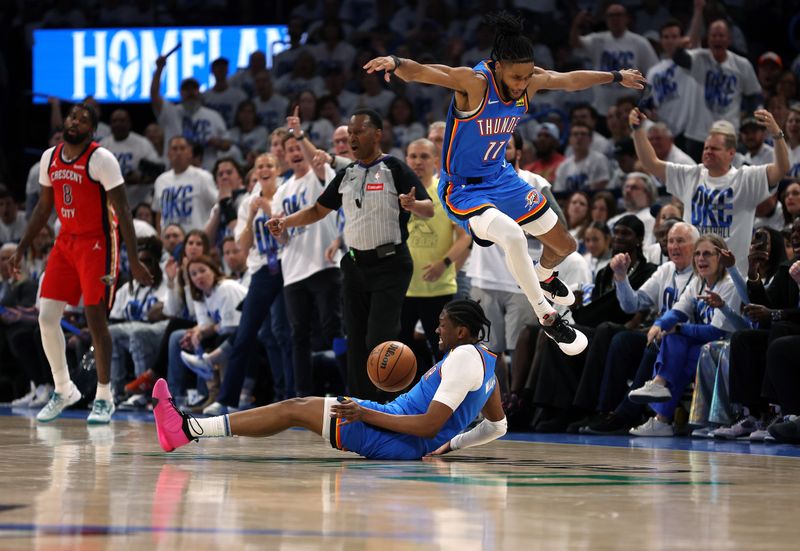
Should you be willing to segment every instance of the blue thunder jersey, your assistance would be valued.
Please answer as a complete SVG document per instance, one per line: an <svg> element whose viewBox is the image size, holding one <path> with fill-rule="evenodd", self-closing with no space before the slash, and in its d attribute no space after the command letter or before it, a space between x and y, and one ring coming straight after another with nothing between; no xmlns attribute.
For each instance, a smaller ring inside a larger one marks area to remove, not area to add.
<svg viewBox="0 0 800 551"><path fill-rule="evenodd" d="M528 108L527 92L519 100L503 101L500 96L498 83L493 73L494 61L484 60L474 67L475 71L483 75L487 81L486 92L476 114L460 119L456 111L455 96L451 101L446 120L445 140L442 151L442 167L447 174L464 178L488 177L497 174L505 164L505 148L513 133Z"/></svg>
<svg viewBox="0 0 800 551"><path fill-rule="evenodd" d="M345 451L352 451L371 459L418 459L435 450L461 432L477 417L494 390L496 383L494 375L496 356L483 345L473 345L479 351L484 369L483 383L479 389L468 393L436 436L431 439L390 431L360 422L356 422L344 424L340 418L336 420L335 448ZM363 407L397 415L415 415L424 414L428 409L442 381L441 372L442 365L449 355L449 351L443 359L430 369L411 390L386 404L357 400ZM457 369L449 368L448 376L458 376Z"/></svg>

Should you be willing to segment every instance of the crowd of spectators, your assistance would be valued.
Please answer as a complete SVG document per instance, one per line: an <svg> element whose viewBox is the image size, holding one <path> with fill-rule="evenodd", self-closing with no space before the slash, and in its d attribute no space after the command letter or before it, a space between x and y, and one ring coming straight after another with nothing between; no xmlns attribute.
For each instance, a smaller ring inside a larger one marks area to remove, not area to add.
<svg viewBox="0 0 800 551"><path fill-rule="evenodd" d="M390 53L422 62L471 66L490 55L493 32L481 15L502 6L521 12L536 43L536 65L555 70L639 68L650 84L637 96L622 87L601 86L579 92L547 91L536 94L505 155L528 182L550 198L579 247L558 269L579 300L560 311L591 338L586 353L566 358L538 329L532 309L505 268L502 250L475 246L435 208L433 217L401 202L402 243L407 240L414 266L396 333L416 352L421 373L440 357L434 332L436 311L453 295L479 298L493 324L491 337L509 421L516 430L669 436L693 429L696 437L769 439L768 426L785 423L779 438L800 442L800 380L789 359L800 351L800 98L797 85L800 62L770 50L767 36L749 31L748 8L740 3L631 0L579 9L584 3L419 1L409 3L311 0L277 8L289 28L290 44L267 68L265 52L255 51L244 68L223 57L210 62L215 84L205 90L192 78L182 81L178 104L162 98L161 74L170 59L159 58L154 69L149 114L119 106L104 109L96 139L119 159L139 238L138 257L158 274L153 286L121 285L111 315L114 352L112 386L121 407L142 408L157 376L167 376L172 393L199 412L218 413L286 397L345 391L353 366L346 361L348 328L341 310L341 258L356 255L342 233L347 221L341 209L308 227L293 227L277 238L269 233L268 219L292 215L315 202L340 172L362 158L353 148L352 114L367 113L383 153L405 161L434 202L449 96L445 90L366 73L359 68L370 58ZM4 268L38 195L38 165L31 166L23 200L11 192L21 186L0 185L0 311L4 369L16 378L15 405L36 407L46 402L52 384L36 333L36 286L58 227L47 227L30 251L21 276ZM217 1L185 20L190 2L22 2L15 19L18 28L175 24L218 15L221 21L241 23ZM71 360L77 367L90 345L79 306L69 312ZM61 140L62 104L49 99L50 144ZM30 4L40 4L41 20L30 17ZM542 251L533 239L529 248L534 261Z"/></svg>

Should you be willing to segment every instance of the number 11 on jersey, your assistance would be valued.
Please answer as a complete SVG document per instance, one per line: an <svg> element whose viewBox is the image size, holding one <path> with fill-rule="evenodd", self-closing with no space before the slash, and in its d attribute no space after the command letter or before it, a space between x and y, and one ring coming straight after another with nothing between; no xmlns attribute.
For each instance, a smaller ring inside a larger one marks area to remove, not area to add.
<svg viewBox="0 0 800 551"><path fill-rule="evenodd" d="M488 147L482 161L486 162L497 159L500 152L502 151L506 141L502 140L503 141L490 141Z"/></svg>

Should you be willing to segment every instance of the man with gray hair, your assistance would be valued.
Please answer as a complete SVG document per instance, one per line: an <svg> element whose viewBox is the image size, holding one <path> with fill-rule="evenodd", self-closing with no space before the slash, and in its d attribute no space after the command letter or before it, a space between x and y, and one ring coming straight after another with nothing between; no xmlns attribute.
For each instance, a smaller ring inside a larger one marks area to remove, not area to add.
<svg viewBox="0 0 800 551"><path fill-rule="evenodd" d="M663 161L684 165L696 165L695 161L686 153L675 145L672 132L665 122L655 122L648 126L647 131L647 137L653 147L658 158ZM663 186L663 182L659 182L659 186Z"/></svg>
<svg viewBox="0 0 800 551"><path fill-rule="evenodd" d="M657 194L656 184L650 176L642 172L632 172L627 175L623 188L623 199L625 211L610 219L607 224L612 231L615 224L622 216L632 214L641 220L645 228L643 247L655 242L654 230L655 220L649 209L656 200Z"/></svg>
<svg viewBox="0 0 800 551"><path fill-rule="evenodd" d="M662 161L656 155L642 128L646 117L637 109L633 109L628 117L638 156L645 170L666 183L666 190L685 204L684 221L693 225L702 233L712 233L725 239L730 250L734 253L740 273L748 273L748 254L754 222L754 213L758 204L767 198L789 168L789 155L783 132L770 112L763 109L755 110L754 117L764 125L775 141L775 160L772 164L736 169L731 165L736 153L736 135L727 121L719 121L712 126L704 143L703 164L694 166L680 165Z"/></svg>
<svg viewBox="0 0 800 551"><path fill-rule="evenodd" d="M581 432L588 434L627 434L629 429L637 423L645 407L632 403L627 397L627 381L634 377L634 368L638 365L635 381L641 386L651 375L658 351L656 347L647 347L648 335L639 330L618 332L611 340L601 380L604 384L590 384L589 375L585 370L576 397L576 405L602 413L591 419ZM636 291L632 288L627 275L631 260L628 254L616 254L609 264L613 272L617 299L623 311L630 313L646 311L659 316L673 307L694 277L692 261L694 245L699 236L698 229L684 222L678 222L669 230L667 245L669 261L663 264ZM595 403L590 403L591 388L602 388L601 392Z"/></svg>

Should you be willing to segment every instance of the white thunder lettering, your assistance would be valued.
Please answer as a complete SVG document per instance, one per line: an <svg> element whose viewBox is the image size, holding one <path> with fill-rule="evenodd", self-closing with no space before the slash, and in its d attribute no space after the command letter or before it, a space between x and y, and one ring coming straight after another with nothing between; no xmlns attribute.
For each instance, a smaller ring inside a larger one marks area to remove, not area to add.
<svg viewBox="0 0 800 551"><path fill-rule="evenodd" d="M502 134L512 134L521 119L519 116L507 116L505 117L501 117L486 119L478 119L477 122L481 136L486 136Z"/></svg>

